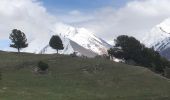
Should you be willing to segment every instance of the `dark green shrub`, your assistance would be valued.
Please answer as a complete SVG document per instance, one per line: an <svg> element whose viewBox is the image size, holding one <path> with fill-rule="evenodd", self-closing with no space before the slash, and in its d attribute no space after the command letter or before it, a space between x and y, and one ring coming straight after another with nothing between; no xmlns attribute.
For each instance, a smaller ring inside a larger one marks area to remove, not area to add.
<svg viewBox="0 0 170 100"><path fill-rule="evenodd" d="M49 67L50 66L46 63L42 61L39 61L38 64L38 68L42 71L46 71Z"/></svg>

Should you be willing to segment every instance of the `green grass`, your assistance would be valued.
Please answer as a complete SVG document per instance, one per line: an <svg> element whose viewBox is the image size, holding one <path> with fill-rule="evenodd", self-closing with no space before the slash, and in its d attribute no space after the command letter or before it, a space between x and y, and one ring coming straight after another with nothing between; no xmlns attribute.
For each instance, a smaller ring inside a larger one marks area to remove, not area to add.
<svg viewBox="0 0 170 100"><path fill-rule="evenodd" d="M155 74L146 68L126 65L125 64L115 63L107 60L97 59L93 59L73 58L68 56L58 55L45 55L23 54L18 55L15 53L10 53L0 52L0 69L1 67L2 80L0 80L0 100L170 100L170 81L167 79ZM50 67L48 75L44 75L34 74L33 70L39 60L42 60L48 63ZM94 70L96 65L98 66L98 70ZM85 68L88 71L84 71Z"/></svg>

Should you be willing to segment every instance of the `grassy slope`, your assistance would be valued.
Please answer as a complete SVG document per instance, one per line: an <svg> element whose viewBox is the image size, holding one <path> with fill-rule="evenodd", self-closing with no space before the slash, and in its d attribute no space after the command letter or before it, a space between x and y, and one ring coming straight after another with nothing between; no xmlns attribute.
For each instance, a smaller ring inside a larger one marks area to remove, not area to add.
<svg viewBox="0 0 170 100"><path fill-rule="evenodd" d="M4 53L0 52L0 61L2 76L2 80L0 80L0 100L170 100L170 81L157 75L146 69L141 67L137 67L121 64L99 59L87 59L73 58L68 56L54 55L43 55L23 54L19 56L13 53ZM32 70L36 63L36 62L41 59L49 63L50 67L50 71L48 75L37 75L32 72ZM91 70L98 63L100 70L95 71ZM87 68L91 71L85 71L81 70L86 66L90 66Z"/></svg>

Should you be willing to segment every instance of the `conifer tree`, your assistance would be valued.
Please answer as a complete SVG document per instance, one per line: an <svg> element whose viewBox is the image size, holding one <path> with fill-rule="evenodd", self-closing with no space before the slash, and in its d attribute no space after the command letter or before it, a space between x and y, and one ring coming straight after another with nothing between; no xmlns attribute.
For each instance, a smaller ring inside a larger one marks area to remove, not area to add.
<svg viewBox="0 0 170 100"><path fill-rule="evenodd" d="M49 44L52 48L57 50L57 55L58 53L59 50L63 50L64 49L63 44L61 38L57 35L53 35L50 40Z"/></svg>
<svg viewBox="0 0 170 100"><path fill-rule="evenodd" d="M27 39L25 34L19 30L15 29L13 29L11 34L10 34L9 38L12 42L12 44L10 44L10 47L15 48L19 51L17 52L20 53L20 51L23 47L24 48L28 47Z"/></svg>

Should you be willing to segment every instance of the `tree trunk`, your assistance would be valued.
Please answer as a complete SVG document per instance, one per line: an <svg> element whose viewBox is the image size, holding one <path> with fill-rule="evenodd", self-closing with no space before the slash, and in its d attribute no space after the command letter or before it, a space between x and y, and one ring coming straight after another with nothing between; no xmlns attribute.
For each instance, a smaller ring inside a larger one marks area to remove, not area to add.
<svg viewBox="0 0 170 100"><path fill-rule="evenodd" d="M16 48L18 49L18 53L20 53L20 48Z"/></svg>
<svg viewBox="0 0 170 100"><path fill-rule="evenodd" d="M58 53L58 48L57 50L57 55Z"/></svg>

